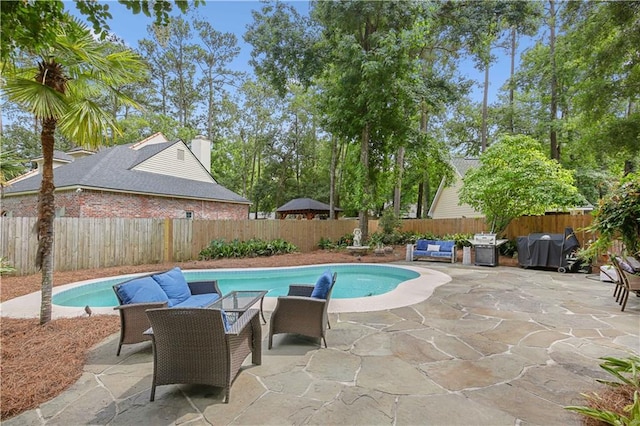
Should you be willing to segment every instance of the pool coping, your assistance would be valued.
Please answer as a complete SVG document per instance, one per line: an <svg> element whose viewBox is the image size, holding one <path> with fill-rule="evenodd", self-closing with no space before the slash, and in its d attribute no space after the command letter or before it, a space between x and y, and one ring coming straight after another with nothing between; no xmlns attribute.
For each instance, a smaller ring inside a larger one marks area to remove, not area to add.
<svg viewBox="0 0 640 426"><path fill-rule="evenodd" d="M419 266L388 264L383 265L385 266L410 270L418 273L419 277L402 282L395 289L384 294L366 297L343 299L334 298L330 300L328 311L333 313L378 311L408 306L426 300L437 287L451 281L452 277L442 272ZM0 316L14 318L36 318L40 316L41 292L40 291L9 300L0 304ZM81 281L54 287L52 291L52 296L63 291L79 286L117 277L125 279L150 274L147 272L114 276ZM52 319L86 316L85 307L67 307L52 304ZM372 265L381 266L376 263L334 263L330 264L278 267L278 269L290 269L314 266L359 265L363 266ZM92 314L107 314L115 315L119 313L112 307L91 307ZM263 307L264 311L273 311L277 302L277 297L265 297ZM275 269L273 268L220 268L219 271ZM211 269L190 269L184 271L195 272L209 271Z"/></svg>

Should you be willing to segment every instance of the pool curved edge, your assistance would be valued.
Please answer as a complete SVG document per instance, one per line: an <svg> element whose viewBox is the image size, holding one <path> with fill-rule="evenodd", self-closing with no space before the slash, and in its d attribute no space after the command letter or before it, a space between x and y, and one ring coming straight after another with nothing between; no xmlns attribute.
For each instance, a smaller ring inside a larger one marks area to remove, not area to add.
<svg viewBox="0 0 640 426"><path fill-rule="evenodd" d="M405 265L384 264L386 266L410 270L419 273L418 277L399 284L395 289L380 295L359 298L341 299L334 298L330 300L328 311L332 313L361 312L378 311L412 305L428 299L437 287L451 281L451 277L444 273L428 268ZM37 318L40 314L41 292L36 292L9 300L0 304L0 316L12 318ZM83 316L87 316L83 307L66 307L53 304L52 309L52 319ZM97 279L87 280L54 287L52 292L54 295L65 290L82 285L90 284L111 277L102 277ZM107 314L116 315L119 313L112 307L91 307L93 314ZM265 297L263 307L264 311L272 311L275 307L278 297ZM126 279L149 274L145 273L123 275L122 279ZM293 266L291 267L280 267L281 269L298 268L305 266ZM380 264L356 263L360 265L378 265ZM322 266L346 265L342 264L327 264ZM221 268L220 270L238 269L236 268ZM259 270L268 268L245 268ZM194 269L193 272L204 271Z"/></svg>

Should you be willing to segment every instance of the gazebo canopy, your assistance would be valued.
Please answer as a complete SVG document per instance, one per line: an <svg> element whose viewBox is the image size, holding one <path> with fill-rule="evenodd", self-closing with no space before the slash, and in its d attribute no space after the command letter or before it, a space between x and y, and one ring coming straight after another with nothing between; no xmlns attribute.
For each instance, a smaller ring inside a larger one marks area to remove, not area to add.
<svg viewBox="0 0 640 426"><path fill-rule="evenodd" d="M297 198L299 199L294 199L284 204L276 210L276 217L280 219L284 219L289 215L304 215L308 220L312 219L317 215L324 214L329 215L330 209L329 205L309 198ZM338 212L343 210L338 208L334 208L337 217Z"/></svg>

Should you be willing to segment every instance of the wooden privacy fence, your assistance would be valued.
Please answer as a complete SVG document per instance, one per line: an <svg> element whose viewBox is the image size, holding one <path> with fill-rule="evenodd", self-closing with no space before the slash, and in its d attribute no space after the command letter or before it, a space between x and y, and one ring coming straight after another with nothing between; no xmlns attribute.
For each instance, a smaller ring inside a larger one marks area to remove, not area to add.
<svg viewBox="0 0 640 426"><path fill-rule="evenodd" d="M214 221L179 219L140 219L56 218L54 224L54 270L59 271L102 268L116 266L186 261L197 259L200 251L215 239L231 240L236 239L243 241L254 238L270 241L279 238L295 244L303 253L315 250L321 237L334 241L347 234L351 234L358 225L358 220L246 220L236 221L224 220ZM0 221L0 257L4 257L20 276L38 272L35 266L37 239L35 231L36 218L27 217L11 218L2 217ZM514 220L506 231L509 239L535 232L562 233L566 227L573 227L582 245L591 237L577 230L591 224L591 215L553 215L537 217L524 217ZM402 230L424 234L428 233L440 236L459 233L478 233L487 230L484 219L474 218L455 219L411 219L402 221ZM370 220L368 232L373 233L378 229L378 220Z"/></svg>

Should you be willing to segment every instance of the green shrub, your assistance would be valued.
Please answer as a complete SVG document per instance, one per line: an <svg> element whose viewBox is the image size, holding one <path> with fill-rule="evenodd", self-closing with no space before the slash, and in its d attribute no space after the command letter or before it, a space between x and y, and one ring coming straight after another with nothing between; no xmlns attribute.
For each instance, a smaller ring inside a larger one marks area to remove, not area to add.
<svg viewBox="0 0 640 426"><path fill-rule="evenodd" d="M633 401L629 404L623 407L621 412L612 409L616 407L607 407L607 400L596 393L580 395L586 398L589 406L567 406L563 408L606 423L612 425L628 426L640 424L640 357L636 356L631 356L625 359L620 359L612 357L599 358L605 361L599 366L620 381L616 381L596 380L599 382L609 386L612 391L616 389L622 390L624 388L633 391Z"/></svg>
<svg viewBox="0 0 640 426"><path fill-rule="evenodd" d="M294 245L281 239L269 241L265 241L258 239L251 239L247 241L240 241L237 239L227 243L224 239L217 239L210 242L208 246L200 251L199 256L199 260L209 260L223 258L234 258L266 256L289 253L297 251L297 247Z"/></svg>
<svg viewBox="0 0 640 426"><path fill-rule="evenodd" d="M0 257L0 274L4 274L11 273L15 272L16 269L10 264L9 260L3 257Z"/></svg>
<svg viewBox="0 0 640 426"><path fill-rule="evenodd" d="M323 250L326 250L336 248L336 244L334 243L328 238L321 237L320 241L318 243L318 247Z"/></svg>
<svg viewBox="0 0 640 426"><path fill-rule="evenodd" d="M503 256L515 257L517 253L517 240L513 239L515 240L509 240L505 243L500 246L499 245L499 250L500 254L505 255Z"/></svg>
<svg viewBox="0 0 640 426"><path fill-rule="evenodd" d="M402 220L396 216L392 210L388 209L384 211L382 216L379 221L379 225L384 235L391 235L399 231L402 225Z"/></svg>
<svg viewBox="0 0 640 426"><path fill-rule="evenodd" d="M353 244L353 235L352 233L348 233L339 238L337 242L336 243L337 246L342 247L352 246Z"/></svg>
<svg viewBox="0 0 640 426"><path fill-rule="evenodd" d="M456 248L461 249L464 247L470 247L471 245L468 239L473 239L473 234L469 233L457 233L455 234L447 234L440 239L445 240L454 240L456 243Z"/></svg>

